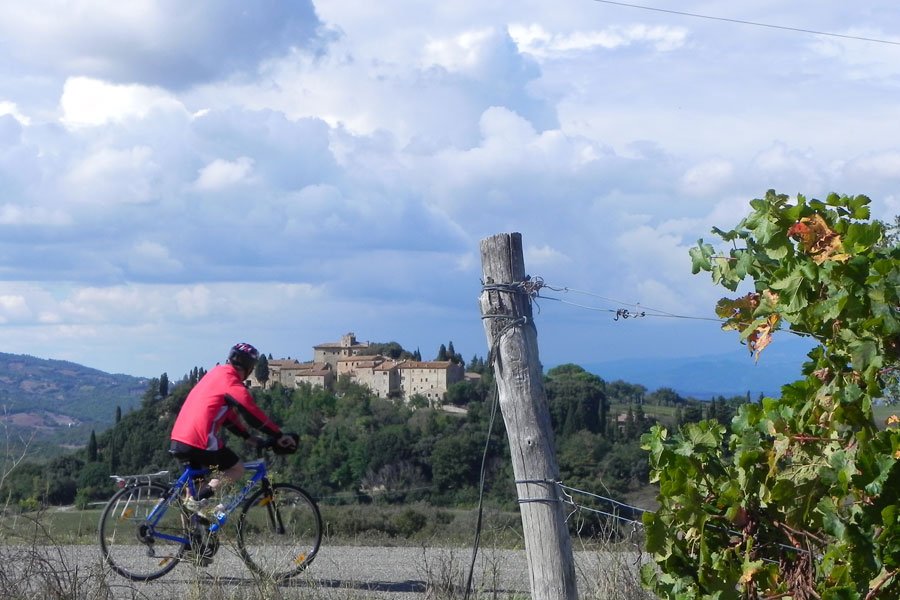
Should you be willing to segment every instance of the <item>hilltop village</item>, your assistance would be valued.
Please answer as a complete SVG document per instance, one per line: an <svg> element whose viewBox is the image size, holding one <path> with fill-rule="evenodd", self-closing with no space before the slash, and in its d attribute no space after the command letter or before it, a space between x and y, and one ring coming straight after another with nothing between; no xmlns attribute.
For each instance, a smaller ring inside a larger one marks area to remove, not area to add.
<svg viewBox="0 0 900 600"><path fill-rule="evenodd" d="M467 374L463 365L449 361L435 361L397 360L377 354L370 354L370 342L358 342L353 332L345 334L338 342L323 343L313 347L313 361L301 362L295 359L268 359L268 380L260 382L255 372L249 379L251 387L272 388L276 383L287 388L295 388L302 384L320 386L327 390L332 390L337 379L346 376L354 382L367 387L376 395L383 398L397 398L406 401L416 395L424 397L432 404L440 404L450 386L467 378L480 378L478 374Z"/></svg>

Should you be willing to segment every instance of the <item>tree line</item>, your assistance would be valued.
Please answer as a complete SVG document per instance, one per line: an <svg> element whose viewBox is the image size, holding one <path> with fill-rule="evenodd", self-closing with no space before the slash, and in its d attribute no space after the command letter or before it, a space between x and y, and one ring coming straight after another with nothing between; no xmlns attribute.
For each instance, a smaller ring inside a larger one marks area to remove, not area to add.
<svg viewBox="0 0 900 600"><path fill-rule="evenodd" d="M285 457L272 457L277 478L298 482L324 502L339 504L374 502L401 503L423 501L440 506L462 506L476 502L484 451L486 499L501 507L515 509L515 491L502 419L496 419L489 441L486 437L494 396L491 367L477 356L468 361L467 370L480 374L480 380L467 380L450 386L444 404L463 411L430 405L425 397L413 397L407 402L376 397L370 390L342 376L332 392L308 385L250 390L258 404L288 431L300 434L298 453ZM722 398L702 403L665 388L650 393L645 387L620 381L608 382L573 363L550 369L544 377L562 477L567 484L583 489L604 490L622 499L648 485L647 453L640 449L640 436L658 422L673 425L710 417L726 423L746 397ZM117 407L114 426L98 434L92 431L85 448L43 463L20 463L1 491L8 503L29 510L45 504L85 504L106 499L113 492L110 475L154 472L165 469L175 472L180 465L168 454L169 433L184 399L206 371L197 367L179 381L173 383L165 373L149 382L139 407L124 414ZM440 348L444 356L463 363L451 344ZM394 342L382 346L398 355L411 355ZM252 457L236 437L230 441L246 459Z"/></svg>

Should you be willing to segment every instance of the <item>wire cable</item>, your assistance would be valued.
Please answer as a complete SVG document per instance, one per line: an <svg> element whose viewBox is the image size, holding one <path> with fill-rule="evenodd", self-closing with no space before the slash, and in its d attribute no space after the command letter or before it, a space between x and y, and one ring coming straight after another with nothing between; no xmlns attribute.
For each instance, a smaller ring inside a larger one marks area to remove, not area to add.
<svg viewBox="0 0 900 600"><path fill-rule="evenodd" d="M482 526L484 490L485 483L486 463L489 450L490 442L499 401L499 395L497 392L497 384L495 383L493 396L493 400L481 465L479 489L479 497L477 513L475 537L473 543L473 550L466 585L464 596L464 600L467 600L472 587L472 583L478 549L480 544L480 537Z"/></svg>
<svg viewBox="0 0 900 600"><path fill-rule="evenodd" d="M782 30L830 37L900 46L900 41L889 40L844 34L794 27L777 25L731 18L721 17L654 7L610 0L593 0L594 2L665 13L704 19Z"/></svg>
<svg viewBox="0 0 900 600"><path fill-rule="evenodd" d="M535 282L533 296L537 298L555 301L579 308L601 312L608 312L616 314L616 320L621 319L644 317L662 317L691 320L710 321L720 323L726 322L724 319L681 315L643 305L639 303L630 303L614 299L588 291L576 289L565 286L555 286L544 283L542 278L536 277ZM543 288L556 292L586 295L592 297L621 306L633 307L635 311L621 308L617 309L610 309L586 305L566 300L553 296L547 296L540 293Z"/></svg>

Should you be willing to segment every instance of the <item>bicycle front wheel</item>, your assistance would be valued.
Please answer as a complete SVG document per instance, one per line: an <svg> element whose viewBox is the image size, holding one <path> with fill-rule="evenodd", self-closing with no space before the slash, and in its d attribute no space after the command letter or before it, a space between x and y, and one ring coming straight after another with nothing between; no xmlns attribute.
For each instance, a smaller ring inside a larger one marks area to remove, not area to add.
<svg viewBox="0 0 900 600"><path fill-rule="evenodd" d="M238 523L238 547L244 561L256 574L278 581L282 581L298 574L311 563L319 549L322 533L322 525L320 513L314 500L303 490L290 484L275 484L269 489L261 489L246 502Z"/></svg>
<svg viewBox="0 0 900 600"><path fill-rule="evenodd" d="M103 511L99 525L99 534L102 556L114 571L132 581L146 581L158 578L172 570L178 563L185 549L183 542L159 537L163 535L184 539L186 525L180 510L173 507L160 507L165 511L155 524L149 523L148 518L157 505L164 501L167 491L165 487L151 482L121 489L109 501Z"/></svg>

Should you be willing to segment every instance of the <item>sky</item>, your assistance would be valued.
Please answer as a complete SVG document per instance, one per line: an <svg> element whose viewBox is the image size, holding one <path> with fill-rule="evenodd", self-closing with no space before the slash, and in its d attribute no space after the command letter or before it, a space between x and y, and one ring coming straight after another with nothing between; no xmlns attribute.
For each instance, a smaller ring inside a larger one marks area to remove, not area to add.
<svg viewBox="0 0 900 600"><path fill-rule="evenodd" d="M717 18L704 18L592 0L456 0L452 2L321 0L310 1L152 0L3 0L0 27L0 351L72 361L109 372L175 378L223 360L232 344L243 340L274 356L311 360L313 347L353 331L359 341L396 342L431 359L449 342L466 358L488 355L478 300L482 287L481 240L499 233L522 233L526 271L556 289L534 306L540 358L544 365L743 353L735 334L708 320L726 290L713 286L707 274L692 275L688 249L715 228L732 229L767 189L821 198L832 192L869 195L876 219L900 215L900 16L893 1L757 0L729 4L688 0L644 0L642 6ZM613 318L619 308L655 310L692 318Z"/></svg>

